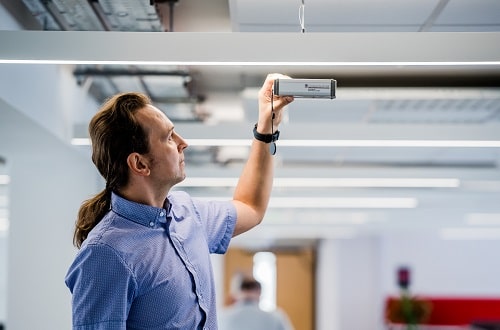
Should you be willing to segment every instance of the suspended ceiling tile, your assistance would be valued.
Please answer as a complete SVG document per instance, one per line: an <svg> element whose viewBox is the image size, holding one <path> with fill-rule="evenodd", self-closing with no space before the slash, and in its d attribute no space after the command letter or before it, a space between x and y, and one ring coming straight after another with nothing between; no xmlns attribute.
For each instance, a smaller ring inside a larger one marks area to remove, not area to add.
<svg viewBox="0 0 500 330"><path fill-rule="evenodd" d="M423 25L439 1L435 0L413 1L383 0L372 1L346 0L327 1L323 0L305 0L304 24L307 32L345 32L349 31L356 32L369 31L373 32L394 31L404 32L417 31L419 27ZM292 2L286 0L272 1L232 0L231 4L233 25L240 31L250 31L261 32L270 31L289 32L300 31L301 24L299 13L300 1Z"/></svg>
<svg viewBox="0 0 500 330"><path fill-rule="evenodd" d="M371 122L390 123L411 123L432 124L467 123L471 124L484 123L497 120L497 117L500 110L500 101L496 107L491 107L481 106L477 100L461 100L457 103L456 100L431 100L403 100L375 101L374 110L368 114L367 121Z"/></svg>
<svg viewBox="0 0 500 330"><path fill-rule="evenodd" d="M496 0L476 0L472 1L468 0L450 0L437 19L435 23L437 25L462 26L472 26L493 25L498 27L500 24L500 1Z"/></svg>
<svg viewBox="0 0 500 330"><path fill-rule="evenodd" d="M328 122L330 121L338 123L345 122L363 122L370 110L371 100L322 100L298 99L289 105L288 112L290 123L319 122Z"/></svg>
<svg viewBox="0 0 500 330"><path fill-rule="evenodd" d="M332 1L320 0L306 0L306 22L310 21L316 24L334 25L369 26L396 26L419 25L423 24L439 1L435 0L404 1L394 0L376 0L372 1L358 0L336 0Z"/></svg>
<svg viewBox="0 0 500 330"><path fill-rule="evenodd" d="M500 24L482 25L460 25L454 26L450 25L446 25L435 25L430 28L428 32L496 32L500 31Z"/></svg>

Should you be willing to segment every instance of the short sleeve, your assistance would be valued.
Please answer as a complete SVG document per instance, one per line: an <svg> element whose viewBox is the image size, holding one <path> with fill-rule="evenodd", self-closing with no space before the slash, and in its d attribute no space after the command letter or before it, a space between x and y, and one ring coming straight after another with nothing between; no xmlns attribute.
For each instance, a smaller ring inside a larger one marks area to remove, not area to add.
<svg viewBox="0 0 500 330"><path fill-rule="evenodd" d="M193 200L207 234L210 253L216 253L221 254L226 252L233 234L237 218L235 205L230 201L225 202L219 201L199 202Z"/></svg>
<svg viewBox="0 0 500 330"><path fill-rule="evenodd" d="M117 252L107 245L97 244L89 244L82 248L68 271L66 278L66 283L72 294L72 307L73 329L77 330L118 329L126 329L126 320L134 295L137 290L137 284L131 271Z"/></svg>

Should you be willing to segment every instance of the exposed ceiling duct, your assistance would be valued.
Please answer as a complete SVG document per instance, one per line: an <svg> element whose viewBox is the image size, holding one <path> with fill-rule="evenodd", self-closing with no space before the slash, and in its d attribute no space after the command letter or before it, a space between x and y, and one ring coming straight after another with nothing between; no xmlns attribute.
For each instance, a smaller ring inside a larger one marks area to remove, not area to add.
<svg viewBox="0 0 500 330"><path fill-rule="evenodd" d="M43 30L84 31L125 31L148 32L173 31L174 8L179 0L145 1L131 0L123 1L101 0L24 0L25 11L30 11L38 21ZM185 121L200 121L204 119L205 115L197 111L197 104L204 101L204 97L197 88L196 77L184 68L145 67L130 66L126 67L98 66L76 67L74 74L79 84L88 83L87 87L90 93L100 103L113 94L126 90L135 90L149 94L156 103L174 120ZM16 11L20 12L22 5Z"/></svg>

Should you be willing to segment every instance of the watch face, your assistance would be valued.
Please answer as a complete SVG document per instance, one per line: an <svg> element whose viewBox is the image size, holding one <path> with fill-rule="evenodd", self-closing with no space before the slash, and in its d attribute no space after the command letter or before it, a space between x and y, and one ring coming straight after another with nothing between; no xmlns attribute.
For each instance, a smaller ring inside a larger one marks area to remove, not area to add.
<svg viewBox="0 0 500 330"><path fill-rule="evenodd" d="M271 155L275 155L276 153L276 144L274 141L270 143L269 146L270 151Z"/></svg>

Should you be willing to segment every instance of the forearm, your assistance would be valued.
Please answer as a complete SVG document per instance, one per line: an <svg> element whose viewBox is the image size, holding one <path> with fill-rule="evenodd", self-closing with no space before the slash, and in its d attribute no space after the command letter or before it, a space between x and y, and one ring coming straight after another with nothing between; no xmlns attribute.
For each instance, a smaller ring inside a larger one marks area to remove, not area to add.
<svg viewBox="0 0 500 330"><path fill-rule="evenodd" d="M253 139L249 157L244 167L233 196L234 200L243 203L252 209L255 214L255 225L261 221L265 213L269 200L272 188L274 167L273 157L269 151L269 144Z"/></svg>
<svg viewBox="0 0 500 330"><path fill-rule="evenodd" d="M234 203L237 209L237 222L233 236L237 235L250 229L261 222L265 214L269 201L273 183L273 173L274 169L273 160L274 156L270 153L270 146L269 142L276 138L270 135L277 131L281 121L283 108L288 104L293 101L293 97L278 97L273 95L272 90L274 79L288 77L278 74L269 74L259 92L259 118L256 130L261 135L267 135L267 137L257 135L253 140L249 156L239 180L233 196ZM256 139L263 139L263 142Z"/></svg>

